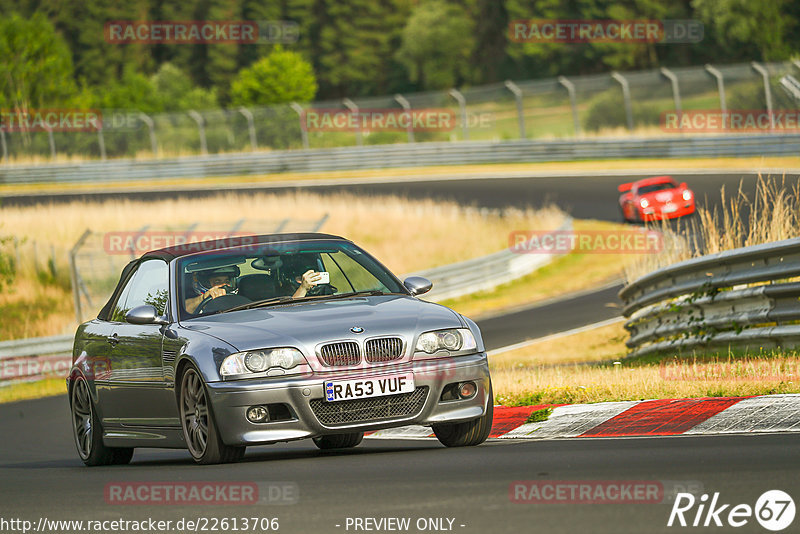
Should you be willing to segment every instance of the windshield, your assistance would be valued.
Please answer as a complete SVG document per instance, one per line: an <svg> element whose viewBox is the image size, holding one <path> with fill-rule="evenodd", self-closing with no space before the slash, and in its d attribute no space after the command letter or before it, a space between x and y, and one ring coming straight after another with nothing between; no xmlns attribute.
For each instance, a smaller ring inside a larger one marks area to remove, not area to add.
<svg viewBox="0 0 800 534"><path fill-rule="evenodd" d="M178 261L178 290L181 318L185 319L250 307L296 301L339 297L366 292L395 293L408 294L400 282L384 267L352 243L335 241L313 241L253 246L188 256Z"/></svg>
<svg viewBox="0 0 800 534"><path fill-rule="evenodd" d="M641 186L637 189L637 194L645 194L664 190L668 190L673 189L677 187L674 182L663 182L661 183L653 184Z"/></svg>

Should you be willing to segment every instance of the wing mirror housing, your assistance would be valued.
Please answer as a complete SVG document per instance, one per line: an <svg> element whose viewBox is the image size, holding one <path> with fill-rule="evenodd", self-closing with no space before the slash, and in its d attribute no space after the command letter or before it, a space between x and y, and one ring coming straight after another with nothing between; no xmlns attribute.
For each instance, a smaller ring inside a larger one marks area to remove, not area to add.
<svg viewBox="0 0 800 534"><path fill-rule="evenodd" d="M134 307L125 314L125 319L128 323L141 325L146 324L155 324L164 325L169 324L165 317L159 316L155 307L146 303L145 305Z"/></svg>
<svg viewBox="0 0 800 534"><path fill-rule="evenodd" d="M434 284L426 278L419 276L412 276L407 278L403 282L403 284L413 296L421 295L430 291Z"/></svg>

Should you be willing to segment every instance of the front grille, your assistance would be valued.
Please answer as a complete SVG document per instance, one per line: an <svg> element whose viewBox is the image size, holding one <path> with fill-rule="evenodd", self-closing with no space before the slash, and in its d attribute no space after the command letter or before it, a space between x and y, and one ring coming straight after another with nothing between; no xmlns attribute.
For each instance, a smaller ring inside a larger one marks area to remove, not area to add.
<svg viewBox="0 0 800 534"><path fill-rule="evenodd" d="M361 360L360 350L358 344L354 341L330 343L321 347L319 352L323 363L328 366L345 366L358 364Z"/></svg>
<svg viewBox="0 0 800 534"><path fill-rule="evenodd" d="M428 386L416 387L414 392L389 396L334 402L328 402L322 399L315 399L310 401L310 405L314 413L322 424L329 426L402 418L412 416L421 411L427 398Z"/></svg>
<svg viewBox="0 0 800 534"><path fill-rule="evenodd" d="M391 361L402 357L403 353L403 344L402 339L395 337L383 338L371 339L366 342L365 349L365 357L367 361L371 363Z"/></svg>

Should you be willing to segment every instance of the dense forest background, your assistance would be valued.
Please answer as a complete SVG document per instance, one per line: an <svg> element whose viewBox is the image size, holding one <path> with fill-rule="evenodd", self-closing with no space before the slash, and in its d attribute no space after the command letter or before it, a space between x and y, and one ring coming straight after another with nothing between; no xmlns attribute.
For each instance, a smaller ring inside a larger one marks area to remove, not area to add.
<svg viewBox="0 0 800 534"><path fill-rule="evenodd" d="M501 81L643 68L789 59L800 52L800 3L795 0L361 0L205 0L191 3L180 0L47 0L0 0L0 108L52 107L77 105L101 108L131 108L150 112L317 100L469 86ZM571 44L516 43L507 39L510 20L529 19L697 19L705 25L704 41L694 44L635 44L613 43ZM299 27L299 40L289 44L205 44L201 45L109 44L104 37L104 23L113 20L212 20L295 21Z"/></svg>

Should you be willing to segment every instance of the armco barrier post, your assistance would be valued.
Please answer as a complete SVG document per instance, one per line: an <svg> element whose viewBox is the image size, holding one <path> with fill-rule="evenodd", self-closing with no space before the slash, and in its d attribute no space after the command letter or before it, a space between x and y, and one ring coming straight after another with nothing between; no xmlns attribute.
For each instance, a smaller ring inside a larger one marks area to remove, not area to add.
<svg viewBox="0 0 800 534"><path fill-rule="evenodd" d="M526 139L525 123L524 118L524 107L521 90L512 80L506 80L504 83L505 86L515 97L517 107L518 119L520 135L520 139Z"/></svg>

